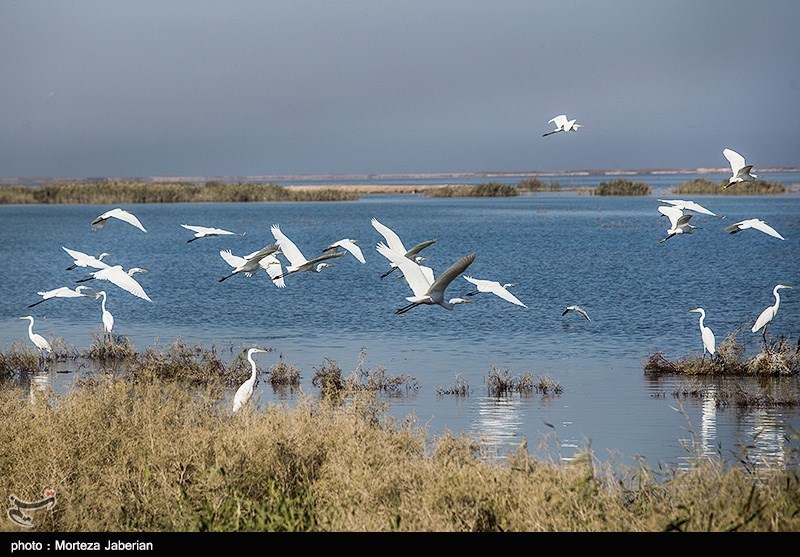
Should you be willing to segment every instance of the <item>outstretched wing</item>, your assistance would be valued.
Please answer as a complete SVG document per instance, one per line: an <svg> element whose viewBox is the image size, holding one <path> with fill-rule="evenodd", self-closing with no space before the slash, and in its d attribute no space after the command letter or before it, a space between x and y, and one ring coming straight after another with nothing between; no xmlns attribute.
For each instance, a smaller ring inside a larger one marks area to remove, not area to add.
<svg viewBox="0 0 800 557"><path fill-rule="evenodd" d="M405 257L404 253L400 253L392 249L380 241L376 248L379 253L388 259L400 269L414 296L421 297L426 295L433 282L432 276L429 277L416 262Z"/></svg>
<svg viewBox="0 0 800 557"><path fill-rule="evenodd" d="M330 245L325 251L339 247L343 248L349 252L359 261L363 264L367 263L366 262L362 252L361 248L350 239L343 239Z"/></svg>
<svg viewBox="0 0 800 557"><path fill-rule="evenodd" d="M137 217L128 211L120 208L115 208L104 213L98 217L93 221L92 225L101 228L107 219L111 218L115 218L132 225L144 232L148 232L147 231Z"/></svg>
<svg viewBox="0 0 800 557"><path fill-rule="evenodd" d="M270 255L260 260L259 265L265 270L272 280L273 284L280 288L284 288L285 284L283 276L283 270L279 259L273 255Z"/></svg>
<svg viewBox="0 0 800 557"><path fill-rule="evenodd" d="M557 129L563 129L568 122L568 119L566 115L562 114L551 119L548 123L553 123Z"/></svg>
<svg viewBox="0 0 800 557"><path fill-rule="evenodd" d="M439 291L443 293L451 282L459 275L463 273L472 263L476 256L475 252L468 255L462 258L448 268L445 272L441 274L431 286L429 290L430 292Z"/></svg>
<svg viewBox="0 0 800 557"><path fill-rule="evenodd" d="M738 174L739 170L743 168L746 165L744 157L738 153L730 149L726 148L723 150L723 154L728 161L730 165L734 176Z"/></svg>
<svg viewBox="0 0 800 557"><path fill-rule="evenodd" d="M281 231L279 225L276 224L271 226L271 231L281 251L289 261L292 267L298 267L303 265L308 262L306 259L294 243Z"/></svg>
<svg viewBox="0 0 800 557"><path fill-rule="evenodd" d="M785 240L785 238L780 234L772 227L763 221L757 220L751 224L752 228L759 230L769 235L780 239Z"/></svg>
<svg viewBox="0 0 800 557"><path fill-rule="evenodd" d="M426 248L432 245L438 241L437 239L433 239L420 243L415 246L411 248L406 252L405 256L409 258L413 258L415 256L421 251Z"/></svg>
<svg viewBox="0 0 800 557"><path fill-rule="evenodd" d="M106 280L134 295L148 301L152 301L138 282L124 271L120 265L99 270L93 274L95 279Z"/></svg>
<svg viewBox="0 0 800 557"><path fill-rule="evenodd" d="M670 221L670 228L673 229L677 227L679 220L683 215L683 211L679 208L675 206L659 206L658 211L663 215L668 217Z"/></svg>
<svg viewBox="0 0 800 557"><path fill-rule="evenodd" d="M371 222L373 226L384 238L387 246L392 250L405 254L407 251L399 237L395 232L381 223L374 217Z"/></svg>

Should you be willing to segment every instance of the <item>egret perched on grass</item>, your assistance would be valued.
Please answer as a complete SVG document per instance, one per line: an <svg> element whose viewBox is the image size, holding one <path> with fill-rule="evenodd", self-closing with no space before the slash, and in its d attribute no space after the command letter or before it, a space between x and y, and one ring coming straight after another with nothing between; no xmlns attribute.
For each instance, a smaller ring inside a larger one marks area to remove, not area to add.
<svg viewBox="0 0 800 557"><path fill-rule="evenodd" d="M31 341L40 352L40 368L43 367L45 359L45 352L52 353L52 348L50 344L43 336L33 332L34 321L34 317L29 315L18 318L21 320L29 320L28 333L29 338Z"/></svg>
<svg viewBox="0 0 800 557"><path fill-rule="evenodd" d="M667 236L661 239L660 243L664 242L675 235L692 233L697 227L689 223L692 216L691 214L685 214L680 208L673 206L658 206L659 212L668 217L670 221L670 226L667 230Z"/></svg>
<svg viewBox="0 0 800 557"><path fill-rule="evenodd" d="M433 239L422 242L407 250L399 237L393 230L381 223L375 217L371 221L372 226L384 237L385 243L390 249L417 263L427 260L427 258L418 255L420 251L436 243L438 239ZM389 271L385 272L380 278L384 278L393 272L398 268L393 262Z"/></svg>
<svg viewBox="0 0 800 557"><path fill-rule="evenodd" d="M703 360L704 360L706 352L712 357L716 354L716 345L714 333L712 331L709 327L705 326L704 321L706 315L704 310L701 306L688 311L700 314L699 324L703 346Z"/></svg>
<svg viewBox="0 0 800 557"><path fill-rule="evenodd" d="M195 233L194 236L186 241L189 243L201 238L212 237L224 235L231 235L240 237L245 236L245 233L237 233L218 228L198 226L193 225L181 224L180 226Z"/></svg>
<svg viewBox="0 0 800 557"><path fill-rule="evenodd" d="M385 256L399 267L411 289L414 295L406 298L411 304L395 310L395 314L402 314L420 305L438 305L446 309L453 309L454 305L464 303L471 303L471 300L457 298L445 299L444 294L446 289L452 281L469 267L476 257L475 252L460 259L435 280L424 272L418 264L381 242L377 246L378 252Z"/></svg>
<svg viewBox="0 0 800 557"><path fill-rule="evenodd" d="M101 269L110 266L102 260L112 255L111 253L104 252L96 257L89 255L79 251L70 249L63 246L61 248L73 258L73 264L66 268L66 270L72 270L78 267L89 267L97 269Z"/></svg>
<svg viewBox="0 0 800 557"><path fill-rule="evenodd" d="M254 275L260 268L264 269L271 279L274 285L280 288L284 288L285 284L282 276L282 271L281 262L275 255L278 251L263 257L258 256L260 252L252 253L243 257L233 255L230 250L220 250L220 255L232 268L240 270L233 273L242 272L249 277ZM232 275L228 275L219 281L221 282ZM251 261L257 257L259 257L255 264Z"/></svg>
<svg viewBox="0 0 800 557"><path fill-rule="evenodd" d="M547 122L555 125L555 129L542 135L543 137L560 132L571 131L575 132L584 125L576 123L576 119L568 120L567 116L563 114L560 114Z"/></svg>
<svg viewBox="0 0 800 557"><path fill-rule="evenodd" d="M308 261L296 245L280 230L279 225L275 224L270 228L282 254L290 261L281 277L282 278L297 272L321 272L322 269L331 265L324 261L334 258L342 257L345 252L335 251L331 251L321 256Z"/></svg>
<svg viewBox="0 0 800 557"><path fill-rule="evenodd" d="M230 266L235 267L231 273L219 279L220 283L231 277L237 274L242 273L249 277L256 273L261 268L267 269L261 266L261 261L268 257L279 253L279 247L274 243L266 246L260 250L252 253L242 258L231 255L230 250L219 251L221 256Z"/></svg>
<svg viewBox="0 0 800 557"><path fill-rule="evenodd" d="M754 218L741 221L725 228L725 231L734 234L747 229L755 229L782 240L786 239L766 222L759 219Z"/></svg>
<svg viewBox="0 0 800 557"><path fill-rule="evenodd" d="M564 311L562 312L562 316L566 315L568 312L573 311L583 316L586 320L591 321L591 320L588 314L584 309L579 306L575 305L571 305L566 307Z"/></svg>
<svg viewBox="0 0 800 557"><path fill-rule="evenodd" d="M241 409L250 399L253 393L256 379L257 369L256 363L253 359L253 354L258 353L267 353L267 350L256 348L250 348L247 353L247 359L251 366L251 375L236 391L233 402L233 411L234 413Z"/></svg>
<svg viewBox="0 0 800 557"><path fill-rule="evenodd" d="M332 252L336 252L339 248L343 248L349 252L359 261L364 265L366 262L361 249L357 244L358 240L356 239L350 239L346 238L336 242L323 249L323 253Z"/></svg>
<svg viewBox="0 0 800 557"><path fill-rule="evenodd" d="M124 290L147 301L152 301L143 288L132 276L137 273L146 273L150 271L144 268L134 267L126 271L119 265L107 267L91 273L91 276L75 282L85 282L94 279L109 281Z"/></svg>
<svg viewBox="0 0 800 557"><path fill-rule="evenodd" d="M747 165L743 156L735 151L727 148L723 150L723 154L730 164L732 175L729 179L727 184L722 186L724 190L737 183L744 182L752 182L756 180L757 176L751 172L753 165Z"/></svg>
<svg viewBox="0 0 800 557"><path fill-rule="evenodd" d="M790 289L793 287L781 284L777 284L773 289L773 293L775 300L774 305L768 307L762 311L762 312L756 320L751 330L754 333L761 329L765 345L767 344L766 337L766 332L768 323L771 322L777 313L780 305L780 300L779 289Z"/></svg>
<svg viewBox="0 0 800 557"><path fill-rule="evenodd" d="M110 338L114 324L114 318L110 311L107 310L106 305L107 295L105 291L100 291L94 296L96 300L97 299L102 297L101 305L102 319L105 335Z"/></svg>
<svg viewBox="0 0 800 557"><path fill-rule="evenodd" d="M716 217L722 219L726 218L716 214L695 202L688 200L678 200L658 199L659 202L666 203L684 211L691 211Z"/></svg>
<svg viewBox="0 0 800 557"><path fill-rule="evenodd" d="M92 230L99 230L103 228L108 220L112 218L115 218L132 225L144 232L148 232L147 231L137 217L129 211L119 208L115 208L104 213L95 218L91 223Z"/></svg>
<svg viewBox="0 0 800 557"><path fill-rule="evenodd" d="M466 296L474 296L480 293L491 293L509 302L519 306L527 308L527 306L506 289L517 286L513 283L501 284L497 281L477 279L465 275L463 278L477 287L476 290L466 293Z"/></svg>
<svg viewBox="0 0 800 557"><path fill-rule="evenodd" d="M82 292L94 290L89 287L81 285L73 289L65 286L50 290L37 292L38 295L42 296L42 299L27 306L29 308L33 307L46 301L53 298L66 298L89 297L89 294L85 294Z"/></svg>

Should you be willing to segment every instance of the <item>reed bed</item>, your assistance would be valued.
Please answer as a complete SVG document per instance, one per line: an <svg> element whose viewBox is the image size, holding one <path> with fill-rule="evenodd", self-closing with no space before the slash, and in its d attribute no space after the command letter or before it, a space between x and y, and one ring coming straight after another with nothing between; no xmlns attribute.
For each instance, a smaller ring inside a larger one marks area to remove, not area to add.
<svg viewBox="0 0 800 557"><path fill-rule="evenodd" d="M422 192L427 197L514 197L519 195L517 188L513 185L495 182L487 182L475 185L451 185L427 188Z"/></svg>
<svg viewBox="0 0 800 557"><path fill-rule="evenodd" d="M580 192L601 196L646 196L652 193L653 187L647 183L634 181L627 179L615 179L608 182L604 181L600 182L596 188L582 188Z"/></svg>
<svg viewBox="0 0 800 557"><path fill-rule="evenodd" d="M724 187L728 184L727 180L717 182L704 178L693 178L673 188L670 193L677 195L689 194L702 195L761 195L782 194L788 191L784 186L779 183L762 180L757 180L753 182L741 182L726 188Z"/></svg>

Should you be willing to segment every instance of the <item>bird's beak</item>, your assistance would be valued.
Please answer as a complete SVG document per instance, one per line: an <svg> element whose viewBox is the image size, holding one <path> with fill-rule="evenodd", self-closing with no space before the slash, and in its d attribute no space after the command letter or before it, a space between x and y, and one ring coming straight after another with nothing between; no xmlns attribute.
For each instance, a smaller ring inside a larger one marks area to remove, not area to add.
<svg viewBox="0 0 800 557"><path fill-rule="evenodd" d="M140 272L146 273L151 272L147 269L142 268L141 267Z"/></svg>

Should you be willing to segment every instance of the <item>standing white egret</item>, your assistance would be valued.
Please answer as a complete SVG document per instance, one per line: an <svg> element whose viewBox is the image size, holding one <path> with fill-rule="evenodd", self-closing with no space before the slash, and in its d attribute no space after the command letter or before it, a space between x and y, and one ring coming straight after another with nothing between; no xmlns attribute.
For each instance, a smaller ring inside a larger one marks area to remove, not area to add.
<svg viewBox="0 0 800 557"><path fill-rule="evenodd" d="M102 315L102 319L105 335L110 338L114 324L114 318L112 314L107 310L106 305L107 295L105 291L100 291L95 295L95 299L102 297L101 308Z"/></svg>
<svg viewBox="0 0 800 557"><path fill-rule="evenodd" d="M766 337L767 324L774 318L778 311L780 304L780 300L779 289L790 289L793 287L781 284L777 284L773 289L773 293L775 300L774 305L768 307L762 311L762 312L756 320L750 332L756 333L760 329L762 329L762 335L766 347L767 344Z"/></svg>
<svg viewBox="0 0 800 557"><path fill-rule="evenodd" d="M233 255L230 250L220 250L220 255L233 269L240 269L231 274L242 273L249 277L252 276L261 268L269 275L274 285L280 288L285 288L285 283L282 277L282 269L280 260L275 255L276 251L271 254L261 257L258 252L254 252L243 257ZM251 261L258 257L256 264ZM220 282L229 276L224 278Z"/></svg>
<svg viewBox="0 0 800 557"><path fill-rule="evenodd" d="M686 214L680 209L674 206L661 206L657 208L662 215L667 216L670 221L670 226L667 230L667 236L661 239L660 243L664 242L675 235L692 233L697 227L689 223L692 216L691 214Z"/></svg>
<svg viewBox="0 0 800 557"><path fill-rule="evenodd" d="M725 231L731 234L734 234L747 229L755 229L782 240L786 239L766 222L760 219L752 218L754 219L749 219L738 222L725 228Z"/></svg>
<svg viewBox="0 0 800 557"><path fill-rule="evenodd" d="M591 320L588 314L584 309L579 306L575 305L571 305L566 307L564 311L562 312L562 316L566 315L568 312L573 311L583 316L586 320L591 321Z"/></svg>
<svg viewBox="0 0 800 557"><path fill-rule="evenodd" d="M715 335L709 327L704 325L705 311L701 306L688 311L700 314L699 325L703 347L703 360L704 360L706 352L712 357L715 355L716 351Z"/></svg>
<svg viewBox="0 0 800 557"><path fill-rule="evenodd" d="M180 226L195 233L194 236L186 241L189 243L201 238L212 237L224 235L231 235L240 237L245 236L245 233L237 233L218 228L190 225L184 224L180 224Z"/></svg>
<svg viewBox="0 0 800 557"><path fill-rule="evenodd" d="M77 281L78 283L88 281L93 279L104 280L111 282L120 288L136 296L148 301L152 301L138 282L132 276L137 273L145 273L150 272L146 269L137 267L130 268L127 272L119 265L107 267L91 273L91 276Z"/></svg>
<svg viewBox="0 0 800 557"><path fill-rule="evenodd" d="M102 260L112 255L111 253L102 253L96 257L84 253L79 251L70 249L63 246L61 248L73 258L73 264L66 268L66 270L72 270L78 267L89 267L97 269L101 269L110 266Z"/></svg>
<svg viewBox="0 0 800 557"><path fill-rule="evenodd" d="M102 229L110 218L115 218L132 225L144 232L148 232L147 231L137 217L128 211L120 208L115 208L104 213L95 218L91 223L92 230L97 230Z"/></svg>
<svg viewBox="0 0 800 557"><path fill-rule="evenodd" d="M42 299L27 306L29 308L33 307L46 301L53 298L67 298L88 297L91 296L82 292L87 291L94 290L89 287L81 285L73 289L65 286L50 290L37 292L38 295L42 296Z"/></svg>
<svg viewBox="0 0 800 557"><path fill-rule="evenodd" d="M474 296L480 293L491 293L511 303L527 308L527 306L506 289L517 286L513 283L501 284L497 281L477 279L465 275L463 278L477 287L476 290L466 293L466 296Z"/></svg>
<svg viewBox="0 0 800 557"><path fill-rule="evenodd" d="M358 240L356 239L350 239L346 238L336 242L323 249L323 253L332 252L336 252L339 248L343 248L349 252L359 261L364 265L366 262L361 249L357 244Z"/></svg>
<svg viewBox="0 0 800 557"><path fill-rule="evenodd" d="M576 119L568 120L567 115L561 114L548 121L548 123L554 123L555 129L542 135L544 137L560 132L571 131L575 132L584 125L576 123Z"/></svg>
<svg viewBox="0 0 800 557"><path fill-rule="evenodd" d="M232 256L230 250L220 251L221 257L230 265L235 268L231 273L219 279L220 283L237 274L242 273L249 277L256 273L261 268L266 268L261 266L262 260L279 252L279 247L274 243L266 246L260 250L252 253L243 258L237 258L237 256Z"/></svg>
<svg viewBox="0 0 800 557"><path fill-rule="evenodd" d="M256 348L250 348L247 353L247 359L251 366L251 375L237 390L234 397L233 406L233 411L234 413L241 409L250 399L253 394L257 371L257 367L255 362L252 357L254 353L267 353L267 350Z"/></svg>
<svg viewBox="0 0 800 557"><path fill-rule="evenodd" d="M658 199L659 202L666 203L684 211L691 211L716 217L722 219L726 218L716 214L695 202L688 200L678 200Z"/></svg>
<svg viewBox="0 0 800 557"><path fill-rule="evenodd" d="M392 229L381 223L375 217L371 221L372 226L384 237L385 243L390 249L403 255L409 259L418 263L428 259L417 255L420 251L436 243L438 239L433 239L422 242L407 250L398 235ZM381 279L386 277L398 268L393 262L389 270L380 276Z"/></svg>
<svg viewBox="0 0 800 557"><path fill-rule="evenodd" d="M735 151L727 148L723 150L723 154L730 164L732 175L729 179L727 184L722 186L724 190L737 183L744 182L754 182L758 175L751 173L753 165L747 165L743 156Z"/></svg>
<svg viewBox="0 0 800 557"><path fill-rule="evenodd" d="M446 309L452 310L455 304L471 303L471 300L457 298L445 299L444 294L446 289L453 280L467 269L475 259L476 254L472 253L460 259L435 280L421 269L420 265L382 243L378 243L377 248L378 252L394 262L401 270L414 295L405 298L412 303L396 310L395 314L402 314L420 305L438 305Z"/></svg>
<svg viewBox="0 0 800 557"><path fill-rule="evenodd" d="M28 333L29 338L40 352L40 368L43 367L45 360L45 352L52 353L52 348L50 344L43 336L33 332L34 321L34 317L29 315L18 318L21 320L29 320Z"/></svg>
<svg viewBox="0 0 800 557"><path fill-rule="evenodd" d="M332 266L324 261L334 258L342 257L344 252L336 252L332 251L311 260L307 260L300 250L296 246L280 229L279 225L275 224L271 227L272 233L282 253L289 261L285 271L281 276L283 278L291 274L299 272L321 272L321 269Z"/></svg>

